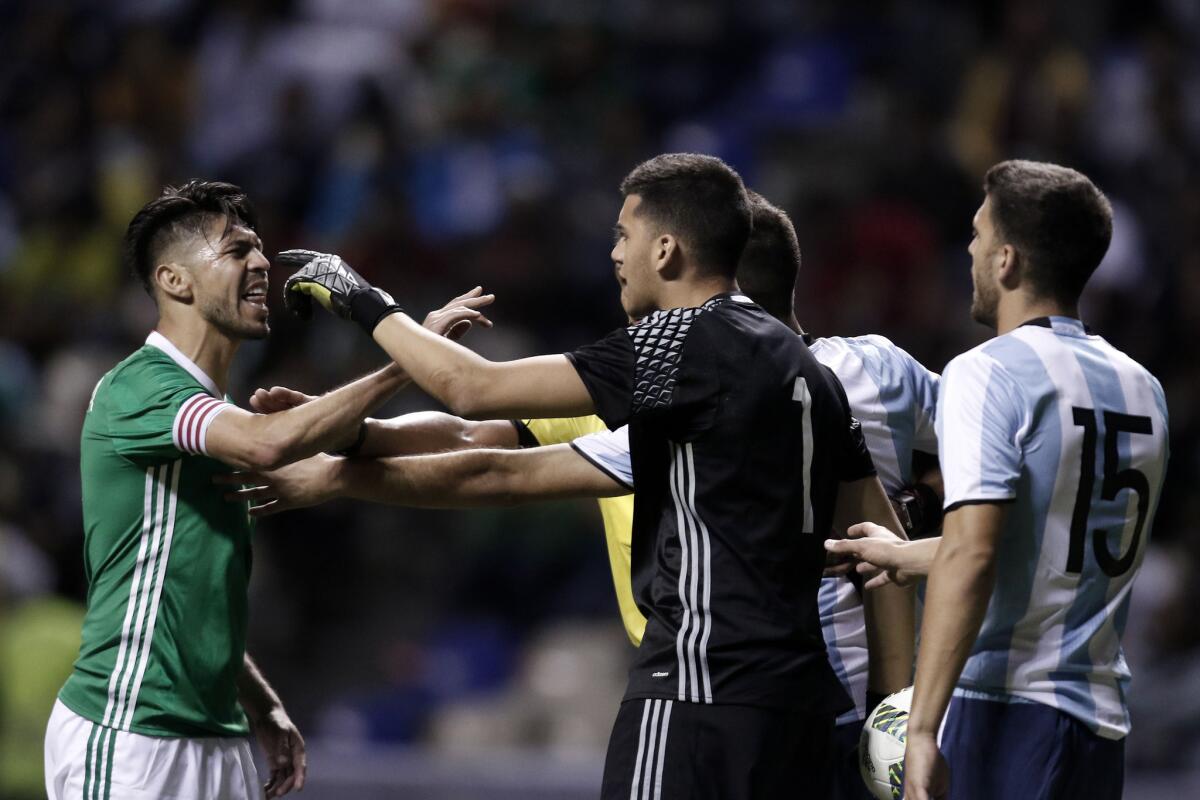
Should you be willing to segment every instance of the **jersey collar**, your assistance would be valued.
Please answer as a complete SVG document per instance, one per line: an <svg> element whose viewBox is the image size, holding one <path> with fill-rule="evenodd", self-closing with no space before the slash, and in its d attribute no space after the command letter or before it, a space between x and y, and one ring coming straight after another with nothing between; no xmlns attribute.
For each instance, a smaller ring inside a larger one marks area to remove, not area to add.
<svg viewBox="0 0 1200 800"><path fill-rule="evenodd" d="M1028 326L1035 326L1049 328L1057 333L1078 336L1094 335L1092 330L1080 320L1076 318L1061 316L1048 316L1032 319L1022 323L1021 327Z"/></svg>
<svg viewBox="0 0 1200 800"><path fill-rule="evenodd" d="M210 394L219 399L223 397L216 384L203 370L184 354L167 338L155 330L148 335L145 343L162 351L200 383Z"/></svg>

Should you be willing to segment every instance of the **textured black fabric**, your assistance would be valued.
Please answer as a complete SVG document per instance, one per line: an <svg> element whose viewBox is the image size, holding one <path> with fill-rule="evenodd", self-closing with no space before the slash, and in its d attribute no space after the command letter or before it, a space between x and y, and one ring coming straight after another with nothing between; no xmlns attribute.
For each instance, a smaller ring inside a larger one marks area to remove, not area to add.
<svg viewBox="0 0 1200 800"><path fill-rule="evenodd" d="M824 564L823 541L831 526L838 483L874 474L869 455L837 379L814 359L799 336L744 298L721 294L700 307L657 312L643 322L569 354L602 417L612 429L628 423L636 495L632 561L634 595L649 624L631 671L626 699L645 697L835 713L852 707L829 665L818 619L817 591Z"/></svg>

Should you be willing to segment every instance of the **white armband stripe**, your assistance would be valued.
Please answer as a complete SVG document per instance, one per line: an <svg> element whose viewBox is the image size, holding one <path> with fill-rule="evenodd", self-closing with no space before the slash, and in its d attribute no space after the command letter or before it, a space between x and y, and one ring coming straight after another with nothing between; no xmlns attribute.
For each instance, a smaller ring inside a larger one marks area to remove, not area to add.
<svg viewBox="0 0 1200 800"><path fill-rule="evenodd" d="M193 455L202 454L207 455L204 446L208 426L221 410L229 404L203 393L197 393L185 401L181 406L175 418L172 428L172 437L174 445L181 451Z"/></svg>
<svg viewBox="0 0 1200 800"><path fill-rule="evenodd" d="M230 403L220 401L205 409L199 430L197 443L197 450L206 456L209 455L206 445L206 439L208 430L213 421L224 411L230 407Z"/></svg>

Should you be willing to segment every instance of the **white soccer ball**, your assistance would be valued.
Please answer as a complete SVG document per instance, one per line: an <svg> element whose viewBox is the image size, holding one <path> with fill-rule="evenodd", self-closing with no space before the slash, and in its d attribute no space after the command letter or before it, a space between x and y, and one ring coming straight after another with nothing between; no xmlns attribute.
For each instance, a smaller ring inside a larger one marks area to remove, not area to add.
<svg viewBox="0 0 1200 800"><path fill-rule="evenodd" d="M903 795L905 747L909 714L911 707L913 688L908 687L885 698L868 717L860 737L859 750L860 771L870 793L880 800L899 800Z"/></svg>

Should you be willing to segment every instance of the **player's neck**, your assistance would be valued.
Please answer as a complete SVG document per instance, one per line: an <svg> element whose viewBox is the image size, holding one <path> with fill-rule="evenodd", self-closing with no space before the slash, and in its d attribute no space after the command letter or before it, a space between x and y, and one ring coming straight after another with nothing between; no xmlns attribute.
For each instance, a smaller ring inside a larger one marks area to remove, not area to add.
<svg viewBox="0 0 1200 800"><path fill-rule="evenodd" d="M207 322L197 317L184 317L162 316L155 329L173 344L214 382L222 394L226 393L229 370L241 340L232 339Z"/></svg>
<svg viewBox="0 0 1200 800"><path fill-rule="evenodd" d="M1002 298L997 311L997 335L1003 335L1014 330L1030 320L1054 316L1079 318L1078 306L1069 306L1054 300L1043 298L1032 298L1013 294Z"/></svg>
<svg viewBox="0 0 1200 800"><path fill-rule="evenodd" d="M736 282L732 278L716 277L698 277L688 280L671 281L665 284L658 306L663 309L699 307L716 295L737 290Z"/></svg>

